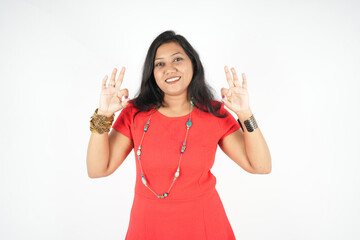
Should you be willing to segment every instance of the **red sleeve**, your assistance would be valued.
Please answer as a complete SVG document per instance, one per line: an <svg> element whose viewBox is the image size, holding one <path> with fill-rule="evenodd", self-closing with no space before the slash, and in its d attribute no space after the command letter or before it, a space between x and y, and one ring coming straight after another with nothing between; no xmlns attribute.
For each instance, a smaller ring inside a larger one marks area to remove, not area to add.
<svg viewBox="0 0 360 240"><path fill-rule="evenodd" d="M224 118L217 118L219 123L220 136L219 140L225 137L235 131L241 128L239 124L232 114L226 109L224 104L223 102L220 109L220 113L222 114L227 113L227 116Z"/></svg>
<svg viewBox="0 0 360 240"><path fill-rule="evenodd" d="M129 103L128 106L121 110L121 111L115 122L112 127L113 128L124 135L131 139L133 139L131 131L131 122L133 117L132 112L132 108Z"/></svg>

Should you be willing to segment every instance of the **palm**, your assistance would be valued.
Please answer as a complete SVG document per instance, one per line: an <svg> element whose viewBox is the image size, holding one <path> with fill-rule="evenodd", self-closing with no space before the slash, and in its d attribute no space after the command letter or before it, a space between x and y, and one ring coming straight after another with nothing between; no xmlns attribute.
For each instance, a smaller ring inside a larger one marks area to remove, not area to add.
<svg viewBox="0 0 360 240"><path fill-rule="evenodd" d="M239 112L248 108L249 104L248 95L247 89L243 89L242 87L230 87L231 96L228 97L228 103L227 107L233 111L234 113Z"/></svg>
<svg viewBox="0 0 360 240"><path fill-rule="evenodd" d="M238 113L242 111L245 111L249 109L249 96L247 88L247 84L246 77L244 73L242 75L243 81L241 86L235 70L234 68L232 69L233 79L232 78L229 71L227 67L225 67L225 72L227 81L229 85L229 89L223 88L222 89L222 95L226 96L226 99L224 99L224 104L231 110L236 113Z"/></svg>
<svg viewBox="0 0 360 240"><path fill-rule="evenodd" d="M100 109L107 112L116 112L120 109L122 108L120 104L121 103L119 98L117 95L117 89L109 87L110 88L104 89L102 89L100 99Z"/></svg>
<svg viewBox="0 0 360 240"><path fill-rule="evenodd" d="M100 96L99 111L103 113L108 113L106 114L111 115L116 112L120 110L127 105L128 99L122 100L123 95L124 96L128 96L128 91L126 88L120 90L120 89L123 79L125 71L125 69L123 66L116 82L115 83L115 79L117 70L115 67L114 69L111 76L109 85L110 86L106 87L107 74L104 78L102 84L102 88Z"/></svg>

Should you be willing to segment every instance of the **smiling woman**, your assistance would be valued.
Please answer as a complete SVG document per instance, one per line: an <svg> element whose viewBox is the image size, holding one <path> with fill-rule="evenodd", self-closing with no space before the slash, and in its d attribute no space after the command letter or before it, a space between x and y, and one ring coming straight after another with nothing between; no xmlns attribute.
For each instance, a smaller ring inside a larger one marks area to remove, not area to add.
<svg viewBox="0 0 360 240"><path fill-rule="evenodd" d="M187 40L182 36L177 34L173 31L165 31L155 38L149 47L143 68L142 82L136 98L131 100L139 110L139 112L146 112L153 108L168 116L180 116L189 113L190 101L192 97L195 106L203 111L208 112L218 117L226 117L218 113L222 103L211 104L211 100L215 100L213 90L205 81L204 70L199 55ZM180 77L180 79L174 82L166 81L176 77Z"/></svg>
<svg viewBox="0 0 360 240"><path fill-rule="evenodd" d="M172 42L163 44L157 49L155 58L154 77L157 84L159 88L163 91L164 95L164 99L163 101L165 106L170 109L177 106L180 99L186 100L187 96L188 87L192 79L193 75L193 68L192 63L190 59L179 44L175 42Z"/></svg>
<svg viewBox="0 0 360 240"><path fill-rule="evenodd" d="M136 179L134 197L126 239L130 240L137 239L184 239L233 240L235 236L216 188L216 178L211 172L218 145L234 161L248 173L268 173L268 151L257 125L252 125L254 118L249 122L245 121L249 113L245 78L241 89L236 75L233 70L234 81L225 70L230 89L222 89L222 93L227 96L225 104L232 109L246 109L235 113L246 123L243 133L237 120L224 107L225 105L215 99L211 88L205 83L204 70L198 54L184 37L171 31L166 31L159 35L151 44L144 63L141 85L136 98L122 101L122 96L128 94L127 89L119 90L124 76L125 68L120 72L119 80L115 83L116 69L113 73L109 88L103 87L100 115L95 114L92 134L88 150L88 166L89 176L102 177L110 175L120 166L132 149L134 150L136 169ZM115 122L110 133L95 134L97 129L106 129L115 111L105 109L117 109L120 105L122 110ZM238 99L243 99L240 105ZM253 145L246 145L248 141Z"/></svg>

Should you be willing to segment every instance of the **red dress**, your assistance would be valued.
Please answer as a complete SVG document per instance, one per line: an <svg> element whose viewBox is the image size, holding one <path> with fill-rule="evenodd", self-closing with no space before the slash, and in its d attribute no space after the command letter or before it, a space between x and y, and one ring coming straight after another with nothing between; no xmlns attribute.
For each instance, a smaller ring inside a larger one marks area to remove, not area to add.
<svg viewBox="0 0 360 240"><path fill-rule="evenodd" d="M215 188L216 179L210 170L214 163L218 142L222 138L240 128L238 122L222 104L220 113L228 113L228 117L220 118L195 108L192 113L192 125L189 130L186 143L186 149L182 156L179 175L166 198L159 198L142 184L140 166L136 154L144 131L144 127L152 111L138 113L133 122L133 116L139 110L130 102L127 107L121 111L112 127L124 135L133 140L136 165L136 180L134 192L134 197L126 239L131 240L160 240L165 239L180 240L230 240L235 239L233 231L218 193ZM190 115L178 117L167 117L156 110L152 115L148 129L144 136L141 151L141 164L147 183L152 190L161 195L167 192L173 180L179 162L180 152L186 133L186 123Z"/></svg>

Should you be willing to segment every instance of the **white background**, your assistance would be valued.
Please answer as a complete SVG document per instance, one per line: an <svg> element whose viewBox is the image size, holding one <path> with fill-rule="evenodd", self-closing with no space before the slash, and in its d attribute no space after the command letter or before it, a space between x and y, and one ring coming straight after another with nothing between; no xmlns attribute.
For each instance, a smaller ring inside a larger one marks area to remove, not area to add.
<svg viewBox="0 0 360 240"><path fill-rule="evenodd" d="M148 48L155 37L162 32L170 29L184 36L198 52L204 66L207 81L214 89L219 100L221 87L228 87L223 68L227 65L247 74L250 106L269 147L272 158L272 173L266 175L250 174L234 163L218 148L213 173L217 178L217 187L236 237L243 240L284 239L359 239L360 203L359 104L360 47L359 18L360 4L356 1L175 1L20 1L9 1L0 2L0 82L1 125L0 178L0 239L124 239L127 230L135 183L135 160L133 151L113 175L105 178L91 179L87 176L86 155L90 132L90 118L99 103L102 78L114 68L127 67L122 88L128 88L132 99L140 84L142 67Z"/></svg>

